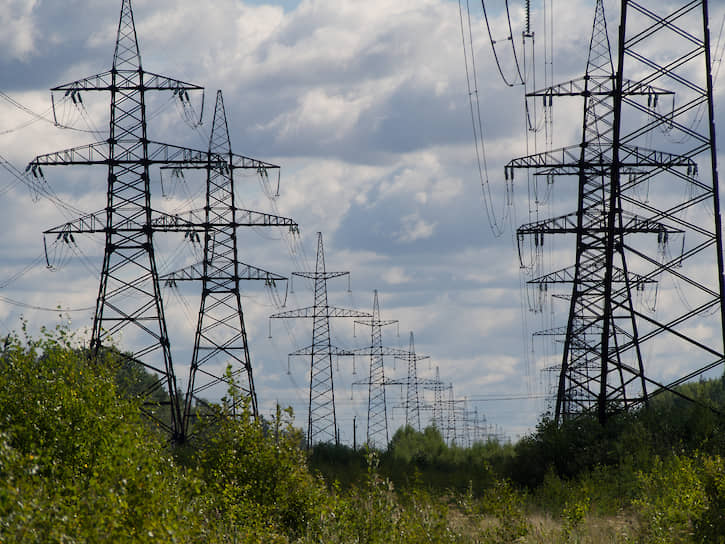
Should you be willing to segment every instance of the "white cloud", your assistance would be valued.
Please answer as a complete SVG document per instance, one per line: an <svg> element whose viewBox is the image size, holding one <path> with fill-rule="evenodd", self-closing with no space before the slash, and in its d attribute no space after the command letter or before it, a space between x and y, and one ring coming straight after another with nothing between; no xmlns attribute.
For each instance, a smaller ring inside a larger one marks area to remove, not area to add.
<svg viewBox="0 0 725 544"><path fill-rule="evenodd" d="M433 234L436 224L427 222L421 218L416 214L411 214L401 218L401 224L402 230L397 233L397 239L402 242L411 242L423 239L430 238Z"/></svg>
<svg viewBox="0 0 725 544"><path fill-rule="evenodd" d="M35 41L38 31L33 18L33 11L38 5L38 0L3 0L0 4L0 23L4 29L0 39L0 48L5 49L11 56L20 60L27 60L35 51Z"/></svg>
<svg viewBox="0 0 725 544"><path fill-rule="evenodd" d="M410 276L407 275L402 267L397 266L393 266L386 270L383 274L382 278L385 282L389 284L396 285L404 283L410 280Z"/></svg>

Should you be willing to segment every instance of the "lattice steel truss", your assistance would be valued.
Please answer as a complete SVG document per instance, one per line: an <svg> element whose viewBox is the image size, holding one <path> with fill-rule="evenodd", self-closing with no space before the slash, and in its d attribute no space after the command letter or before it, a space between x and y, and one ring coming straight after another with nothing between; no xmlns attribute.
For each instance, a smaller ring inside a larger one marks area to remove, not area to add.
<svg viewBox="0 0 725 544"><path fill-rule="evenodd" d="M571 284L567 326L549 333L565 333L555 409L556 420L594 411L602 423L611 413L647 402L649 397L709 371L723 362L723 258L713 115L712 80L707 1L669 3L622 1L616 69L611 56L603 2L598 0L585 77L529 94L549 105L554 97L579 96L585 101L581 144L513 160L507 166L507 175L519 168L531 169L540 176L573 176L578 182L577 212L522 226L517 232L520 244L527 238L538 247L552 234L573 234L576 238L575 265L529 281L540 288L557 283ZM647 309L637 295L645 290L659 291L659 309ZM681 377L655 380L652 375Z"/></svg>
<svg viewBox="0 0 725 544"><path fill-rule="evenodd" d="M201 87L152 73L143 70L130 0L123 0L122 4L112 67L110 71L56 87L52 91L63 91L74 98L87 91L103 91L111 94L109 136L107 140L76 148L37 157L27 167L34 172L40 172L43 165L104 165L107 169L107 209L45 232L66 237L75 233L103 232L106 238L100 285L92 328L91 347L96 354L103 344L129 325L134 325L135 339L125 338L124 343L135 342L130 359L145 366L159 378L150 390L164 389L170 399L166 410L149 403L147 413L153 417L177 439L183 438L182 418L163 305L160 293L153 239L150 181L150 166L154 164L179 165L208 162L207 153L152 141L148 139L146 109L146 93L150 91L169 91L188 101L188 93Z"/></svg>
<svg viewBox="0 0 725 544"><path fill-rule="evenodd" d="M329 306L327 292L327 280L347 275L349 272L326 272L322 234L318 232L316 266L314 272L294 272L293 275L314 280L314 302L313 306L272 314L270 318L313 318L312 345L293 351L289 356L310 356L310 380L307 437L307 446L322 442L331 442L339 443L339 435L336 416L332 356L354 356L351 350L334 346L331 343L329 319L333 317L348 317L357 318L370 317L369 313Z"/></svg>
<svg viewBox="0 0 725 544"><path fill-rule="evenodd" d="M206 203L204 209L204 252L202 262L160 277L168 284L185 281L200 281L202 285L200 306L183 412L184 430L188 435L195 403L204 406L202 394L220 384L233 385L240 391L230 399L232 414L241 412L239 403L248 401L251 414L256 417L258 413L257 398L254 386L252 367L241 299L240 284L241 280L261 280L271 287L276 281L287 280L283 276L240 262L236 228L243 225L286 227L295 230L298 226L292 219L237 208L235 204L235 188L234 171L240 168L256 170L262 177L279 166L252 160L241 161L232 151L222 93L218 90L209 145L208 163L202 168L206 170ZM218 162L215 157L225 157L225 162Z"/></svg>
<svg viewBox="0 0 725 544"><path fill-rule="evenodd" d="M420 383L418 378L417 367L417 362L429 358L429 356L416 354L413 332L411 330L408 353L404 356L399 358L406 360L407 364L405 409L406 425L415 426L416 430L421 431L420 407L419 388Z"/></svg>
<svg viewBox="0 0 725 544"><path fill-rule="evenodd" d="M145 397L144 412L170 433L173 440L183 442L186 438L187 418L182 415L185 404L177 387L155 256L154 234L158 232L206 232L210 229L229 228L229 221L198 210L182 215L172 215L152 210L150 183L152 166L183 168L197 167L218 170L241 168L268 169L277 166L241 156L203 151L153 141L148 138L146 106L148 91L170 91L188 108L189 93L202 87L145 71L142 67L132 8L130 0L122 0L112 68L106 72L56 87L52 91L63 92L75 102L85 91L102 91L111 93L109 137L96 143L36 157L28 166L28 171L42 176L42 167L54 165L101 165L107 168L107 204L104 209L45 231L63 240L72 240L74 234L103 233L105 237L104 255L91 339L91 349L96 354L123 331L123 353L128 363L142 365L155 376L155 380L141 394ZM248 225L286 224L287 220L239 209L233 222L237 226Z"/></svg>
<svg viewBox="0 0 725 544"><path fill-rule="evenodd" d="M397 348L382 346L382 327L398 323L398 320L380 320L380 314L378 292L374 290L373 310L372 315L369 319L356 321L356 323L371 326L371 345L354 350L356 355L367 355L370 359L369 376L367 381L356 381L352 385L366 385L368 389L368 405L366 442L371 447L386 447L389 440L385 386L398 384L385 380L384 361L384 356L406 357L408 352Z"/></svg>
<svg viewBox="0 0 725 544"><path fill-rule="evenodd" d="M432 391L434 397L432 405L426 404L420 408L432 411L432 425L444 436L445 427L447 422L444 421L445 409L443 397L443 393L448 387L445 383L441 381L439 367L436 365L436 377L431 380L427 380L422 384L424 389Z"/></svg>
<svg viewBox="0 0 725 544"><path fill-rule="evenodd" d="M396 358L407 362L407 373L405 379L393 379L384 381L386 386L405 386L405 399L403 407L405 411L405 425L410 426L419 432L422 431L420 413L421 409L420 394L420 388L424 385L432 384L434 380L426 379L419 379L417 371L417 362L429 358L429 356L417 354L415 350L414 335L411 330L408 351L401 355L395 355Z"/></svg>

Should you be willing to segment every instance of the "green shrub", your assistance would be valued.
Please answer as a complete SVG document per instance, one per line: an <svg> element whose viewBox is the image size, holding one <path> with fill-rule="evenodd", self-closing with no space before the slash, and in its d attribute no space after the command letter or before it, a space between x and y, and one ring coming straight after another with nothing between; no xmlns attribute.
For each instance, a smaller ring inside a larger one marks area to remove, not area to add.
<svg viewBox="0 0 725 544"><path fill-rule="evenodd" d="M246 408L240 417L232 417L227 414L213 421L212 428L205 433L207 440L196 446L195 462L208 490L209 503L219 517L227 520L233 532L258 531L265 526L270 534L283 534L295 538L307 534L316 534L331 510L330 500L324 483L308 471L305 453L299 448L300 432L292 427L292 410L279 410L271 423L253 419Z"/></svg>
<svg viewBox="0 0 725 544"><path fill-rule="evenodd" d="M117 396L113 377L104 367L91 363L83 351L74 346L72 337L63 327L55 331L43 331L41 340L8 336L0 361L0 542L162 542L198 536L204 531L195 498L198 482L176 467L162 441L140 422L139 405Z"/></svg>
<svg viewBox="0 0 725 544"><path fill-rule="evenodd" d="M642 519L647 542L656 543L666 543L691 542L694 527L693 522L702 516L708 507L705 488L697 473L693 459L687 457L674 455L664 459L656 459L650 472L645 473L641 472L638 477L642 492L640 497L633 502Z"/></svg>

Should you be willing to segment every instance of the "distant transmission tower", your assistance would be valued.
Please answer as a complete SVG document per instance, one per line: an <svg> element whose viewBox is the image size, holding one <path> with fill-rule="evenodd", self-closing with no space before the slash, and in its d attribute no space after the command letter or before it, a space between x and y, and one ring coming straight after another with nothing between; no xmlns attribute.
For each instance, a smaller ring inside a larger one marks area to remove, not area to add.
<svg viewBox="0 0 725 544"><path fill-rule="evenodd" d="M385 387L391 384L385 380L383 356L393 356L402 357L407 355L406 351L396 348L382 346L382 327L397 323L397 320L381 320L377 290L374 290L374 296L372 317L355 323L371 326L371 346L355 350L355 354L370 356L370 364L368 381L357 381L352 385L368 385L367 444L372 447L388 446L389 438Z"/></svg>
<svg viewBox="0 0 725 544"><path fill-rule="evenodd" d="M349 274L349 272L326 272L322 234L318 232L316 267L314 272L294 272L293 275L314 280L314 306L292 310L271 315L270 318L313 318L312 345L294 351L290 356L311 356L307 440L308 448L318 442L332 442L339 443L339 435L336 417L333 376L332 356L353 356L353 351L331 346L329 318L334 317L350 317L357 318L370 317L369 313L329 306L327 294L327 280Z"/></svg>
<svg viewBox="0 0 725 544"><path fill-rule="evenodd" d="M76 98L84 91L105 91L111 94L109 137L105 140L88 145L37 157L27 166L35 175L42 174L42 165L104 165L107 169L107 204L106 209L45 232L67 237L76 233L105 233L105 249L99 291L93 323L91 347L96 354L103 344L129 325L133 325L133 336L124 338L124 344L133 343L137 346L128 360L143 365L156 374L158 379L149 392L164 388L170 399L165 413L157 413L158 405L147 405L147 413L171 433L174 439L183 439L182 417L160 289L154 250L150 185L150 166L154 164L171 165L208 164L208 153L151 141L147 138L146 93L150 91L169 91L188 103L188 92L203 89L199 86L143 71L130 0L123 0L122 4L112 67L110 71L54 88Z"/></svg>
<svg viewBox="0 0 725 544"><path fill-rule="evenodd" d="M421 431L421 422L420 413L421 407L419 391L420 387L425 384L433 383L433 380L419 379L417 373L417 362L429 358L429 356L416 354L415 349L413 332L411 330L409 349L405 354L396 356L396 358L407 361L407 373L406 378L395 380L386 380L385 386L396 385L405 386L406 392L404 407L405 411L405 425L413 427L417 431Z"/></svg>
<svg viewBox="0 0 725 544"><path fill-rule="evenodd" d="M227 120L221 91L218 91L209 145L209 161L204 167L207 176L206 203L204 209L204 256L202 262L160 278L172 285L179 281L202 281L201 300L183 414L184 428L188 435L193 403L203 400L200 394L221 383L230 385L232 381L241 389L241 400L248 400L253 416L258 416L257 399L254 386L252 368L240 294L240 281L245 280L261 280L271 286L275 281L286 280L285 277L240 262L237 238L237 226L282 226L294 229L298 226L290 219L237 208L235 204L235 184L233 173L238 168L255 169L261 176L277 166L243 158L232 153ZM226 157L225 163L218 162L215 157ZM228 364L231 368L231 375L224 373ZM238 406L232 405L232 412L236 413ZM193 223L195 212L189 212Z"/></svg>
<svg viewBox="0 0 725 544"><path fill-rule="evenodd" d="M433 391L434 396L433 405L427 405L424 407L432 412L432 425L445 437L444 433L446 425L444 423L444 411L445 409L443 397L443 392L449 387L441 381L439 367L436 365L436 377L432 380L428 381L423 385L424 389Z"/></svg>
<svg viewBox="0 0 725 544"><path fill-rule="evenodd" d="M507 174L518 168L532 169L541 177L572 176L578 181L577 211L573 213L522 226L517 232L519 244L527 237L539 250L551 234L573 234L576 238L574 265L529 281L543 290L550 284L571 284L567 325L558 331L564 337L555 411L556 420L594 412L602 423L612 414L646 402L650 396L674 387L724 363L723 263L712 93L712 80L707 1L669 3L622 1L616 69L612 59L602 0L597 1L585 77L526 95L541 98L549 105L554 97L580 96L584 103L582 141L577 145L513 160L507 166ZM643 292L648 290L665 299L658 306L645 304ZM669 374L682 376L668 383L653 379L653 374Z"/></svg>
<svg viewBox="0 0 725 544"><path fill-rule="evenodd" d="M428 356L417 355L415 351L414 338L412 330L410 333L410 340L408 353L402 358L407 360L408 364L408 368L406 380L406 392L405 409L406 425L415 426L416 430L421 431L420 407L419 390L419 382L417 372L417 362L430 357Z"/></svg>

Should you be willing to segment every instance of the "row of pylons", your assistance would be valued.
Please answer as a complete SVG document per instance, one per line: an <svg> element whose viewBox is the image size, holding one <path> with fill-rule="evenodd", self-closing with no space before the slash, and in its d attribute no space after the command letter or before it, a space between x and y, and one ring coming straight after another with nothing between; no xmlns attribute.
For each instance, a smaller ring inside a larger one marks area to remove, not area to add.
<svg viewBox="0 0 725 544"><path fill-rule="evenodd" d="M185 442L193 435L194 421L208 407L205 396L219 386L234 387L239 392L230 399L232 413L260 415L240 294L240 281L257 280L270 285L287 278L239 261L238 227L275 227L298 232L298 224L290 218L239 208L235 201L235 170L253 171L265 180L279 166L233 153L221 90L217 94L208 149L200 150L150 140L147 122L147 92L170 92L189 110L190 95L203 87L143 70L130 0L123 0L111 70L53 88L80 105L83 92L100 91L111 93L109 138L87 145L35 157L29 164L26 172L42 179L44 166L101 165L107 169L107 204L104 209L45 231L44 235L54 235L57 243L70 243L77 234L104 234L105 242L103 262L90 343L91 352L99 359L119 333L124 332L124 348L131 351L116 352L126 364L143 366L154 379L143 387L144 412L177 442ZM369 380L354 384L369 386L367 444L384 447L389 439L385 388L392 385L406 385L406 423L420 429L420 410L432 410L432 421L452 443L479 437L478 415L473 419L464 407L455 408L451 384L445 386L438 375L434 380L418 380L415 363L424 357L416 355L412 332L409 351L382 346L381 327L395 321L381 321L376 291L372 313L329 307L326 280L348 274L325 271L322 235L318 234L316 271L294 273L315 282L314 306L275 314L271 318L313 318L313 343L291 354L311 356L307 444L340 441L334 398L332 356L365 355L370 357ZM161 292L163 287L192 281L201 283L201 298L186 391L179 391ZM151 166L177 174L185 169L202 170L207 176L204 208L171 215L153 208L151 188ZM189 239L203 241L203 259L195 264L161 276L157 269L154 238L167 233L184 233ZM329 317L352 317L373 330L370 347L354 351L331 346ZM403 380L386 380L382 357L391 355L408 361L408 376ZM434 391L435 401L429 406L420 403L419 387ZM468 429L457 437L456 412L459 417L458 429Z"/></svg>

